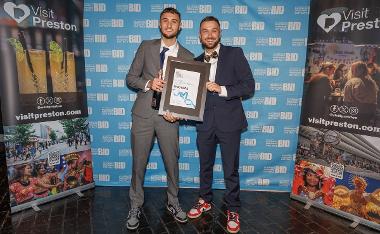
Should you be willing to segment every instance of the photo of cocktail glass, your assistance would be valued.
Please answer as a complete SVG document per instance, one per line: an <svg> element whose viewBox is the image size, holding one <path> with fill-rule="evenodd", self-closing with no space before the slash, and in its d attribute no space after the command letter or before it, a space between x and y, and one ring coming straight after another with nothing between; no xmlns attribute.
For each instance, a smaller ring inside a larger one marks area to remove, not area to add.
<svg viewBox="0 0 380 234"><path fill-rule="evenodd" d="M18 77L18 81L20 95L21 94L47 93L46 67L46 53L44 50L31 49L20 52L16 52L16 62ZM28 55L30 60L28 62Z"/></svg>
<svg viewBox="0 0 380 234"><path fill-rule="evenodd" d="M76 82L75 61L75 56L73 52L68 51L59 53L55 51L49 51L49 55L51 74L53 89L53 93L62 92L76 92Z"/></svg>

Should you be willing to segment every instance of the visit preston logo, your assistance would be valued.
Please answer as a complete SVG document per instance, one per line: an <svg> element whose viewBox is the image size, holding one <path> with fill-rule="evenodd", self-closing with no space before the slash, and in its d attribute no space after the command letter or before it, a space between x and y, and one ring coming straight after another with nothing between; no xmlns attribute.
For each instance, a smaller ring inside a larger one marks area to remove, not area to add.
<svg viewBox="0 0 380 234"><path fill-rule="evenodd" d="M22 4L17 5L11 2L6 2L4 5L4 9L6 13L10 16L18 23L20 23L27 18L30 14L30 10L26 5Z"/></svg>
<svg viewBox="0 0 380 234"><path fill-rule="evenodd" d="M333 13L329 15L325 14L320 15L317 20L317 24L327 33L333 29L341 20L341 14L337 13Z"/></svg>

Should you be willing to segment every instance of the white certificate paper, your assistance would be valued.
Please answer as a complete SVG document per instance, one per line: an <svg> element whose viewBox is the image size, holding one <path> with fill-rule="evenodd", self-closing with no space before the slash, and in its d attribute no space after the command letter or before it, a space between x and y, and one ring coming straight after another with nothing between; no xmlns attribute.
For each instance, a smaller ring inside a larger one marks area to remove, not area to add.
<svg viewBox="0 0 380 234"><path fill-rule="evenodd" d="M186 70L179 69L175 69L173 80L172 90L170 98L170 105L182 107L187 108L195 109L199 83L200 79L200 73Z"/></svg>

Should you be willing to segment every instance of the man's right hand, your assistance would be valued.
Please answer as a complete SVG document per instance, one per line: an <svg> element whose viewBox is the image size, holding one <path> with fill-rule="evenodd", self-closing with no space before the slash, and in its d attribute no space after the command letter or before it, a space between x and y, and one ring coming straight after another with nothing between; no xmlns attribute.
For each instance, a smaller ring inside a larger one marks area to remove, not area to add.
<svg viewBox="0 0 380 234"><path fill-rule="evenodd" d="M159 92L161 92L163 88L165 83L166 83L162 78L162 70L160 70L154 78L154 79L149 81L148 87L153 90Z"/></svg>
<svg viewBox="0 0 380 234"><path fill-rule="evenodd" d="M167 83L163 80L158 78L154 78L154 79L149 81L148 87L153 90L156 91L161 92L163 88L165 83Z"/></svg>

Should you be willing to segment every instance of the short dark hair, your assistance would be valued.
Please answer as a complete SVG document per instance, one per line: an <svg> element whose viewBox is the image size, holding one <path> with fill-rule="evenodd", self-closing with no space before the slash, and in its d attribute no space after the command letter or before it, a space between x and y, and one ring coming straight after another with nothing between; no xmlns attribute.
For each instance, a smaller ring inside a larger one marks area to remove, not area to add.
<svg viewBox="0 0 380 234"><path fill-rule="evenodd" d="M220 23L218 19L216 17L212 16L206 16L205 19L204 17L200 23L200 27L201 26L203 22L213 21L217 23L220 28Z"/></svg>
<svg viewBox="0 0 380 234"><path fill-rule="evenodd" d="M161 18L164 13L168 13L177 14L179 16L179 20L181 20L181 16L180 12L176 9L172 7L167 7L169 8L165 8L160 14L160 20Z"/></svg>

